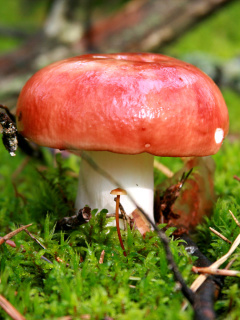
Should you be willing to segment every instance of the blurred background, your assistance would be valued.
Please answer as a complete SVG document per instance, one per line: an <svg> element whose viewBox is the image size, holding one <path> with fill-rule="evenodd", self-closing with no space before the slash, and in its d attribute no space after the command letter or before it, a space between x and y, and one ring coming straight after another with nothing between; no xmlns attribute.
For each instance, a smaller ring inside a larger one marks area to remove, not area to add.
<svg viewBox="0 0 240 320"><path fill-rule="evenodd" d="M240 0L234 0L33 0L8 0L1 4L0 9L0 103L8 106L14 113L14 110L19 92L26 81L35 71L54 61L76 55L95 52L101 53L134 51L163 53L189 62L197 66L208 74L220 86L228 106L230 115L230 139L240 139L240 125L238 119L240 119Z"/></svg>

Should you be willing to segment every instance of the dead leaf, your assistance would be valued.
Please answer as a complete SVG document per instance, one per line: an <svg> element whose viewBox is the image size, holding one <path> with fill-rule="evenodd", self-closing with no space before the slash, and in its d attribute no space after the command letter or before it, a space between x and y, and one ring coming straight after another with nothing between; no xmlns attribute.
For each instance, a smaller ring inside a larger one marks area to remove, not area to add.
<svg viewBox="0 0 240 320"><path fill-rule="evenodd" d="M141 212L137 207L132 213L131 215L132 215L133 222L135 226L135 230L136 229L140 232L143 237L145 237L145 234L151 230L148 222Z"/></svg>
<svg viewBox="0 0 240 320"><path fill-rule="evenodd" d="M204 216L209 216L212 212L215 201L214 184L214 177L215 165L213 160L210 156L203 158L192 158L186 162L181 170L175 174L173 178L168 180L167 182L170 187L166 188L166 183L157 187L156 189L155 206L155 218L158 223L167 223L168 225L177 227L175 234L181 234L189 231L195 228L198 224L202 222ZM192 173L189 175L188 179L184 181L184 185L181 185L181 178L184 172L188 172L193 168L194 168Z"/></svg>

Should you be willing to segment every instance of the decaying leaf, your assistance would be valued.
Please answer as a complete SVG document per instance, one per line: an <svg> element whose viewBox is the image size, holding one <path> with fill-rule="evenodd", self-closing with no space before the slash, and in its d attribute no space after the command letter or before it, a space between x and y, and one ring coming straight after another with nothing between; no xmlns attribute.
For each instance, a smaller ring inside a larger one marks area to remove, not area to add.
<svg viewBox="0 0 240 320"><path fill-rule="evenodd" d="M148 222L141 212L137 207L132 213L132 218L134 225L135 229L139 230L139 231L144 238L145 234L151 230L150 226Z"/></svg>
<svg viewBox="0 0 240 320"><path fill-rule="evenodd" d="M205 158L192 158L186 162L183 168L167 181L170 187L165 184L161 185L156 188L155 207L155 218L158 223L167 223L168 225L177 227L176 234L180 234L191 230L202 221L203 217L211 214L215 200L214 187L214 180L213 182L215 166L213 159L210 156ZM192 169L193 169L192 173L186 178L183 173L187 173Z"/></svg>

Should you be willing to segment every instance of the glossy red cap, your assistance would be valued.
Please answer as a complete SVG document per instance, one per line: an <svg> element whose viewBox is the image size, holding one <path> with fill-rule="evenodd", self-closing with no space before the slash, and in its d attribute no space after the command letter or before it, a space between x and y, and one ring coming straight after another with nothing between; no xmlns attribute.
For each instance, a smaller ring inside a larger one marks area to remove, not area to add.
<svg viewBox="0 0 240 320"><path fill-rule="evenodd" d="M136 154L145 152L161 156L203 156L216 153L228 131L229 121L227 108L221 93L215 83L205 74L197 68L187 63L159 54L137 53L121 53L119 54L95 54L79 56L54 63L40 70L29 79L21 91L17 105L17 120L18 130L27 138L41 145L60 149L79 150L104 150L119 153Z"/></svg>

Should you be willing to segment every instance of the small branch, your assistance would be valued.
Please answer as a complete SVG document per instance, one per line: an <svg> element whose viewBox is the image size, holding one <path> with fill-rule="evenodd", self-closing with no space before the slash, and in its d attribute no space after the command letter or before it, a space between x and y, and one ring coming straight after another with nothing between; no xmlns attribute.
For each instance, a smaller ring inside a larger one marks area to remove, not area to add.
<svg viewBox="0 0 240 320"><path fill-rule="evenodd" d="M22 316L12 305L12 304L1 295L0 296L0 305L3 310L14 320L25 320L25 317Z"/></svg>
<svg viewBox="0 0 240 320"><path fill-rule="evenodd" d="M240 223L239 222L235 216L230 209L229 212L234 220L238 227L240 227Z"/></svg>
<svg viewBox="0 0 240 320"><path fill-rule="evenodd" d="M154 160L154 168L155 168L161 172L166 176L169 178L172 178L174 174L170 169L161 163L156 160Z"/></svg>
<svg viewBox="0 0 240 320"><path fill-rule="evenodd" d="M238 181L240 182L240 177L239 177L236 175L235 174L233 178Z"/></svg>
<svg viewBox="0 0 240 320"><path fill-rule="evenodd" d="M223 235L211 227L209 227L210 231L211 231L219 237L226 242L229 242L227 243L232 244L232 242Z"/></svg>
<svg viewBox="0 0 240 320"><path fill-rule="evenodd" d="M240 234L239 234L233 243L231 247L227 253L211 265L209 268L214 269L212 270L219 268L231 255L236 249L240 243ZM191 290L195 292L202 284L207 278L207 275L200 275L192 284L190 288L191 288Z"/></svg>
<svg viewBox="0 0 240 320"><path fill-rule="evenodd" d="M230 269L232 265L237 259L236 257L234 258L228 262L228 263L225 268L226 270Z"/></svg>
<svg viewBox="0 0 240 320"><path fill-rule="evenodd" d="M37 243L37 244L45 250L46 250L46 247L34 236L26 229L23 230Z"/></svg>
<svg viewBox="0 0 240 320"><path fill-rule="evenodd" d="M15 180L23 170L29 162L30 161L30 157L28 156L26 156L17 168L12 174L12 180Z"/></svg>
<svg viewBox="0 0 240 320"><path fill-rule="evenodd" d="M193 266L192 269L193 272L198 273L209 274L213 275L230 276L238 276L240 275L240 271L231 270L223 269L214 269L210 267L197 267Z"/></svg>
<svg viewBox="0 0 240 320"><path fill-rule="evenodd" d="M6 241L10 239L17 234L24 230L32 225L33 224L30 224L23 226L9 233L0 239L0 245L1 245Z"/></svg>

